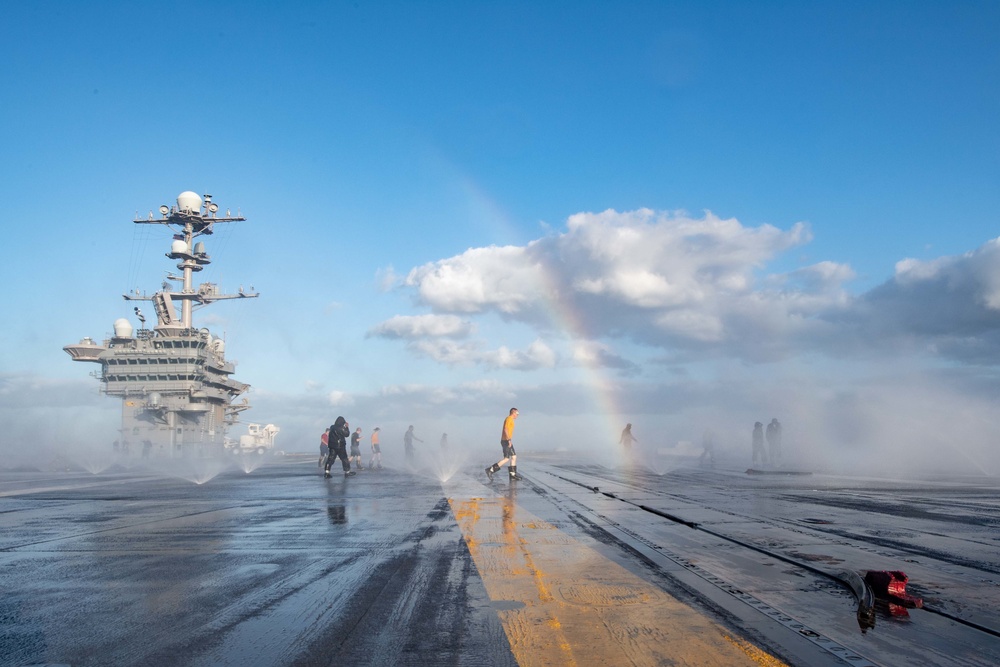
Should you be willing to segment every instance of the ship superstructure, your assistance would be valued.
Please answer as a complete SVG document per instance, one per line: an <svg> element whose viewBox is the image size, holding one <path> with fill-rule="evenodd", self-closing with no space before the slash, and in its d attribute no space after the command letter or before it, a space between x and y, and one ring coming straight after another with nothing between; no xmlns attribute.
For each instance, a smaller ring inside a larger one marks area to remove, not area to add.
<svg viewBox="0 0 1000 667"><path fill-rule="evenodd" d="M247 398L238 403L232 402L250 387L232 377L236 364L225 359L225 342L205 328L195 328L192 317L194 309L220 300L254 298L259 294L241 289L238 294L222 294L214 283L194 284L194 275L211 262L203 242L195 242L196 237L212 234L215 224L245 221L242 216L218 216L219 207L210 196L189 191L179 194L176 206L160 206L161 218L134 219L135 224L164 224L176 230L167 257L176 261L182 275L168 274L167 280L180 284L177 292L169 282L164 282L161 290L151 295L135 293L122 295L126 301L151 301L157 324L149 330L139 306L132 309L140 324L137 331L126 317L115 320L112 336L100 344L89 338L63 348L74 360L100 364L99 378L103 393L122 399L121 437L118 446L123 453L146 456L212 455L223 451L227 427L234 423L238 413L250 407Z"/></svg>

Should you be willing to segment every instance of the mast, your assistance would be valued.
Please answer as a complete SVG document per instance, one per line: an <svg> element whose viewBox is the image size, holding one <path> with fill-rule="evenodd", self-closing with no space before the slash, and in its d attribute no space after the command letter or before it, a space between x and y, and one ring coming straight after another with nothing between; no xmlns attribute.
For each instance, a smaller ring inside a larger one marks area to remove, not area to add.
<svg viewBox="0 0 1000 667"><path fill-rule="evenodd" d="M151 296L123 294L126 301L153 301L158 320L157 330L161 333L179 329L184 330L193 328L192 312L196 303L200 306L219 300L258 297L259 293L241 290L236 294L220 294L212 283L202 283L196 291L193 282L194 273L199 271L212 262L202 242L194 243L195 237L213 234L213 226L218 223L241 222L247 219L240 215L232 216L228 210L223 218L217 216L219 208L212 200L212 195L206 193L203 197L190 190L179 194L176 206L160 205L159 210L163 218L155 219L151 210L147 219L134 219L134 224L157 224L176 227L178 231L166 257L179 261L177 268L182 272L180 277L168 273L168 279L182 282L182 289L180 293L170 291L166 289ZM175 300L181 301L181 316L178 322L173 306Z"/></svg>

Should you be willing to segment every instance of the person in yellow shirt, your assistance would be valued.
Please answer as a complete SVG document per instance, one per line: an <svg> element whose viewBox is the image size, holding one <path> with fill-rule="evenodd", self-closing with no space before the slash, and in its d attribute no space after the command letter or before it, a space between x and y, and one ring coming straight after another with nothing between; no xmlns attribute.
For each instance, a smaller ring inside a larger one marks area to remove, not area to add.
<svg viewBox="0 0 1000 667"><path fill-rule="evenodd" d="M501 437L501 445L503 452L503 457L500 461L485 469L487 476L491 482L494 475L505 463L510 462L508 469L510 480L519 480L523 478L517 473L516 460L516 454L512 440L514 431L515 421L520 413L516 408L511 408L508 415L503 422Z"/></svg>

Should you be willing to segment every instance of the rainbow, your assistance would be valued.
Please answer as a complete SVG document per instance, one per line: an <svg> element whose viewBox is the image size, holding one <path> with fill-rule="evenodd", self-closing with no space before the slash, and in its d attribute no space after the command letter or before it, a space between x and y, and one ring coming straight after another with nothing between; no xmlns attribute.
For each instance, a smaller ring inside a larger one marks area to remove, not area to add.
<svg viewBox="0 0 1000 667"><path fill-rule="evenodd" d="M620 394L618 384L598 364L584 362L577 367L582 386L586 388L592 402L591 410L601 425L600 439L604 442L617 443L625 423L631 420L620 404ZM582 317L574 310L569 301L559 297L562 290L554 269L549 263L544 262L539 265L541 280L539 291L553 328L565 334L571 347L592 342L594 338L588 334ZM511 223L509 214L474 181L445 164L458 184L470 216L477 220L487 222L495 241L508 242L523 235L519 229Z"/></svg>

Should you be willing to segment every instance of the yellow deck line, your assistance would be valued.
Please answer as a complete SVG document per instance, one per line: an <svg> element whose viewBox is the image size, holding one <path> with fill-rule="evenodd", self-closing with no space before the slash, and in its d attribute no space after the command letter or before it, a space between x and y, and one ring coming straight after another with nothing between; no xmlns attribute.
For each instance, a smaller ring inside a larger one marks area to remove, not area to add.
<svg viewBox="0 0 1000 667"><path fill-rule="evenodd" d="M691 665L729 667L742 665L780 667L783 663L744 640L732 637L723 627L517 505L513 497L504 496L490 498L448 499L490 598L497 610L515 658L521 667L544 666L574 667Z"/></svg>

